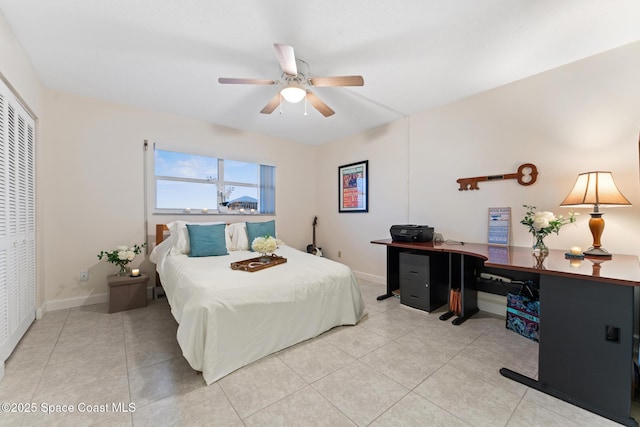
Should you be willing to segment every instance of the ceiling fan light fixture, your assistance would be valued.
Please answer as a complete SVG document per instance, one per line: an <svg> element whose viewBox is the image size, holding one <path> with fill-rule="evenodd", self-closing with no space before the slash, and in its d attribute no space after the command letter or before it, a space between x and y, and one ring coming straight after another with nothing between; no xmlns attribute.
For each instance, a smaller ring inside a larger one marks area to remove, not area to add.
<svg viewBox="0 0 640 427"><path fill-rule="evenodd" d="M281 115L283 111L282 107L283 99L290 103L298 103L305 99L305 115L307 115L307 102L321 114L325 117L329 117L336 113L330 107L314 94L311 88L320 87L364 86L364 79L360 75L325 77L314 77L308 78L309 72L309 64L302 60L295 57L293 46L274 43L274 49L282 72L281 76L282 80L254 79L246 78L226 78L220 77L218 80L220 84L242 84L265 85L276 85L280 86L279 92L272 97L259 113L264 114L272 114L278 107ZM297 62L306 65L307 72L298 72Z"/></svg>
<svg viewBox="0 0 640 427"><path fill-rule="evenodd" d="M294 83L295 84L290 84L282 89L280 93L285 100L290 103L297 103L304 99L306 95L306 90L299 85Z"/></svg>

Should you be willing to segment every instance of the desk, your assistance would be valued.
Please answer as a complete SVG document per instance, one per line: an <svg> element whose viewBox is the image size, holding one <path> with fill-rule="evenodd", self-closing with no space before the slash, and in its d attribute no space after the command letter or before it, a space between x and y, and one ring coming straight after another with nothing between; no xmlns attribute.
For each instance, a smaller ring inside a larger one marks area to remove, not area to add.
<svg viewBox="0 0 640 427"><path fill-rule="evenodd" d="M387 246L387 293L377 298L386 299L398 286L397 272L398 254L403 251L441 252L449 255L449 285L461 285L463 296L463 314L451 323L460 324L477 311L474 280L483 269L507 276L512 273L529 275L540 287L540 334L538 364L538 381L506 368L499 370L503 376L625 425L637 427L637 423L630 415L632 390L634 287L640 286L640 264L637 256L615 255L609 260L585 259L580 262L565 259L563 251L553 250L543 259L534 257L528 247L496 247L483 244L466 243L462 245L427 243L405 243L384 239L370 242Z"/></svg>
<svg viewBox="0 0 640 427"><path fill-rule="evenodd" d="M438 259L446 258L448 272L447 285L449 290L453 288L460 288L462 301L461 313L451 322L457 325L461 324L478 311L477 304L477 293L475 285L477 269L481 267L482 259L477 253L467 251L464 245L437 245L431 242L412 243L396 242L389 239L372 241L375 244L382 244L387 246L387 292L376 299L382 300L392 296L394 290L399 289L399 255L403 252L425 252L442 255ZM453 311L448 311L440 316L440 320L446 320L454 316Z"/></svg>

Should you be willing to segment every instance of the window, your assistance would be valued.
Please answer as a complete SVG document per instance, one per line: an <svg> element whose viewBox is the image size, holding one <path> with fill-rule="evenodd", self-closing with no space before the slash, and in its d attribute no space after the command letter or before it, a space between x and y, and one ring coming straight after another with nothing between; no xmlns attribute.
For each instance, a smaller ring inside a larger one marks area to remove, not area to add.
<svg viewBox="0 0 640 427"><path fill-rule="evenodd" d="M173 212L186 210L207 212L211 210L225 211L228 210L275 214L275 167L253 163L155 149L156 212Z"/></svg>

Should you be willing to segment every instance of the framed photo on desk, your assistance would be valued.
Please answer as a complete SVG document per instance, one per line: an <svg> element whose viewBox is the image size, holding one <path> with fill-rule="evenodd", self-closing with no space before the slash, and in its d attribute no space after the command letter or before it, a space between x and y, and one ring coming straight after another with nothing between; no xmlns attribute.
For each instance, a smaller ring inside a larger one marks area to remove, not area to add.
<svg viewBox="0 0 640 427"><path fill-rule="evenodd" d="M345 165L339 167L339 213L350 212L368 212L368 160Z"/></svg>
<svg viewBox="0 0 640 427"><path fill-rule="evenodd" d="M509 245L509 241L511 218L511 207L498 207L494 208L489 208L488 225L488 245L500 245L507 246Z"/></svg>

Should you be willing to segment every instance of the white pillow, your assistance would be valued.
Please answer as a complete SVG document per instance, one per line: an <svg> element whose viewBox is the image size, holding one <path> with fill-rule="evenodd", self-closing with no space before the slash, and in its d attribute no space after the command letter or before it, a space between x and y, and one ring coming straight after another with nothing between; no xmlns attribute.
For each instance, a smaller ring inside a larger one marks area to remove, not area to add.
<svg viewBox="0 0 640 427"><path fill-rule="evenodd" d="M189 222L177 220L167 224L171 235L174 236L174 244L172 249L172 253L190 254L190 245L188 229L187 230L186 224L208 225L225 224L224 222ZM228 251L231 244L230 240L226 238L226 243Z"/></svg>
<svg viewBox="0 0 640 427"><path fill-rule="evenodd" d="M162 268L162 265L167 256L172 255L174 240L174 236L170 235L153 249L149 257L150 261L156 264L158 270Z"/></svg>
<svg viewBox="0 0 640 427"><path fill-rule="evenodd" d="M249 250L249 245L246 227L246 225L243 221L242 223L234 223L227 225L227 234L230 238L230 248L228 244L228 250Z"/></svg>

